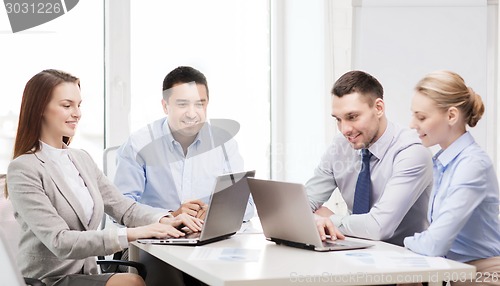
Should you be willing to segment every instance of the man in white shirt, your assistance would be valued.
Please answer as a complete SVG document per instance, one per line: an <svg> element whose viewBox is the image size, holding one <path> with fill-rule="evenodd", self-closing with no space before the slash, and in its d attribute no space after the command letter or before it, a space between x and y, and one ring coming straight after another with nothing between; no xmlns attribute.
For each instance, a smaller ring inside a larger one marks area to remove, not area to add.
<svg viewBox="0 0 500 286"><path fill-rule="evenodd" d="M432 165L431 154L428 149L422 146L416 133L408 128L403 128L387 120L383 98L383 88L377 79L362 71L350 71L337 80L332 90L332 115L336 120L340 132L323 156L311 179L307 182L306 186L311 207L315 212L320 235L325 239L325 231L332 234L335 227L346 235L375 240L382 240L402 246L404 238L426 229L428 225L426 217L429 197L432 186ZM338 188L348 207L348 215L336 214L322 205L329 199L333 191ZM363 166L360 153L366 153L368 174L363 182L360 171ZM360 208L364 201L365 206Z"/></svg>

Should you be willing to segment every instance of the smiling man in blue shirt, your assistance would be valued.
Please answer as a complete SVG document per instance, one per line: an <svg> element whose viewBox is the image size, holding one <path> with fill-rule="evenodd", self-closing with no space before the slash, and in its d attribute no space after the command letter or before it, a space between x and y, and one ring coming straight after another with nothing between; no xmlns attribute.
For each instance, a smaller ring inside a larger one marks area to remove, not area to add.
<svg viewBox="0 0 500 286"><path fill-rule="evenodd" d="M155 121L132 134L117 151L117 167L114 183L123 194L141 203L170 210L174 216L183 213L196 217L204 218L211 193L214 188L217 176L227 173L244 171L243 160L239 153L237 143L232 137L236 132L231 120L218 120L217 127L207 121L207 108L209 101L209 91L206 77L199 71L191 67L181 66L168 73L163 82L163 93L162 106L167 116ZM163 285L166 280L170 285L199 284L195 279L166 264L155 257L141 251L139 260L148 266L147 285ZM249 220L255 214L253 201L250 197L243 220Z"/></svg>
<svg viewBox="0 0 500 286"><path fill-rule="evenodd" d="M141 203L171 210L174 216L183 213L199 217L203 216L216 181L217 176L227 173L243 171L243 160L239 153L236 141L230 136L231 130L225 130L224 126L214 126L206 121L206 116L209 97L207 80L201 72L191 67L177 67L164 78L162 105L166 116L133 133L117 152L117 168L114 182L123 194ZM254 214L253 200L249 199L244 220L249 220Z"/></svg>

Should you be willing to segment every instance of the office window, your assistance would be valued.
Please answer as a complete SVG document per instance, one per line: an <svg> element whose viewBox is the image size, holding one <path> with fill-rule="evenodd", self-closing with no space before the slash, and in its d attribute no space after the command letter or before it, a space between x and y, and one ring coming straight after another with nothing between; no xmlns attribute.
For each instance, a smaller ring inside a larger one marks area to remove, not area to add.
<svg viewBox="0 0 500 286"><path fill-rule="evenodd" d="M208 106L208 117L212 119L233 119L240 123L240 130L236 136L240 151L245 160L245 167L258 170L257 175L261 177L269 177L270 112L269 99L270 72L269 61L269 1L222 0L210 1L199 0L179 1L167 1L149 0L147 1L130 1L131 27L131 100L130 123L132 132L155 120L165 116L161 105L163 80L167 73L178 66L187 65L198 69L206 75L210 92L210 102Z"/></svg>
<svg viewBox="0 0 500 286"><path fill-rule="evenodd" d="M36 27L17 33L12 33L7 14L0 10L0 76L1 80L0 91L2 102L0 106L0 173L6 173L8 165L12 157L13 145L15 138L19 111L22 95L26 82L35 74L45 69L58 69L66 71L81 79L82 102L82 117L75 137L71 146L87 150L99 165L102 161L103 135L103 92L104 88L103 55L103 4L98 1L80 1L77 6L58 18Z"/></svg>

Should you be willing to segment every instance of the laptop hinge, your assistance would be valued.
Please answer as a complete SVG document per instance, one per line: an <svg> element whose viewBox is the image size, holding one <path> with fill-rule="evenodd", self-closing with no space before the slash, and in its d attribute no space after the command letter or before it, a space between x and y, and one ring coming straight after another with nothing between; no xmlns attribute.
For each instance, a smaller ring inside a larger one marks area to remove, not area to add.
<svg viewBox="0 0 500 286"><path fill-rule="evenodd" d="M307 249L314 250L316 246L304 243L295 242L271 237L269 240L274 242L277 244L282 244L294 247Z"/></svg>

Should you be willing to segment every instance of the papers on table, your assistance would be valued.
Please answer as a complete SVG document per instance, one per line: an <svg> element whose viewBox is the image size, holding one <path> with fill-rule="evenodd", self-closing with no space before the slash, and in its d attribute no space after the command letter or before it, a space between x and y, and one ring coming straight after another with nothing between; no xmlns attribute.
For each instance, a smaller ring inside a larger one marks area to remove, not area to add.
<svg viewBox="0 0 500 286"><path fill-rule="evenodd" d="M229 248L207 247L206 246L202 247L195 247L189 258L191 260L217 260L221 261L242 262L255 262L259 261L260 254L261 250L257 249Z"/></svg>
<svg viewBox="0 0 500 286"><path fill-rule="evenodd" d="M393 251L373 251L371 252L358 251L354 252L345 252L344 256L348 258L353 262L357 264L363 264L369 266L380 268L423 268L446 269L450 267L444 258L440 257L429 257L411 253L401 253Z"/></svg>

